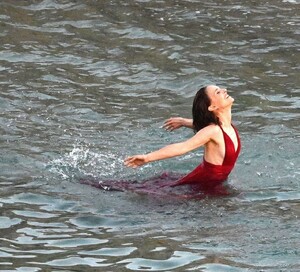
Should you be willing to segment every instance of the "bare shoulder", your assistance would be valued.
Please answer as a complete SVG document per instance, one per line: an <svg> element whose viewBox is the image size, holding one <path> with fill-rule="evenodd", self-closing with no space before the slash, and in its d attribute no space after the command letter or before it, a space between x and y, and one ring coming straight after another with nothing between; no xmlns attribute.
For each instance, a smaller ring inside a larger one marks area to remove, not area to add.
<svg viewBox="0 0 300 272"><path fill-rule="evenodd" d="M213 124L211 124L202 129L203 131L203 132L209 140L215 142L215 143L219 143L222 139L222 132L221 128L217 125Z"/></svg>
<svg viewBox="0 0 300 272"><path fill-rule="evenodd" d="M196 136L201 137L203 137L207 139L207 141L211 140L216 141L218 140L221 134L222 134L221 129L218 125L212 124L203 128L197 132Z"/></svg>
<svg viewBox="0 0 300 272"><path fill-rule="evenodd" d="M213 124L209 125L199 131L202 131L208 134L209 135L216 135L221 133L221 129L218 125Z"/></svg>

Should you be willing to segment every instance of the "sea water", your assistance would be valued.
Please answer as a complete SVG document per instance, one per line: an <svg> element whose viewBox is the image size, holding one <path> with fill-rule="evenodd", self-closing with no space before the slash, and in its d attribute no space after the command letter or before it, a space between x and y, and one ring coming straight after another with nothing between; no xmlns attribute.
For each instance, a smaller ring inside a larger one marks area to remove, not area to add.
<svg viewBox="0 0 300 272"><path fill-rule="evenodd" d="M1 152L0 161L0 271L285 271L300 271L299 232L300 201L299 141L300 95L299 64L300 4L298 0L248 1L165 1L134 0L130 1L55 0L23 1L3 0L0 4L0 108ZM225 197L206 197L200 200L185 200L122 192L103 191L81 184L78 180L87 176L101 179L140 180L167 171L186 173L198 165L203 154L201 149L178 158L153 163L136 170L125 168L122 160L129 155L148 152L173 142L183 141L194 133L186 128L167 133L161 128L163 121L172 116L191 117L191 105L195 92L204 84L215 84L226 87L235 100L232 119L239 130L243 146L241 155L228 181L235 193Z"/></svg>

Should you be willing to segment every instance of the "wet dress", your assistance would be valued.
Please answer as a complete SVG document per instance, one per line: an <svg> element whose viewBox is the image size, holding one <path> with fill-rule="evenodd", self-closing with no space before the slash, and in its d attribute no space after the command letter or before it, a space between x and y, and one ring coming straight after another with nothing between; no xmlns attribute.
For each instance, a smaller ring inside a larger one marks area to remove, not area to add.
<svg viewBox="0 0 300 272"><path fill-rule="evenodd" d="M222 131L225 144L225 154L224 159L222 165L216 165L208 162L203 159L203 162L190 173L185 176L176 182L173 186L177 186L187 184L196 184L205 189L211 187L218 185L227 179L235 164L241 149L241 144L239 136L237 131L235 127L233 126L236 134L238 145L236 150L233 142L220 125Z"/></svg>

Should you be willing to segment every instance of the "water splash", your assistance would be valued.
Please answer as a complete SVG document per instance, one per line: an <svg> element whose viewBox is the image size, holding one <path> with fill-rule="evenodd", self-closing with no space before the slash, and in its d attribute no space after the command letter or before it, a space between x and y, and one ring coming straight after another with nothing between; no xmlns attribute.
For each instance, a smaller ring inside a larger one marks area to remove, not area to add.
<svg viewBox="0 0 300 272"><path fill-rule="evenodd" d="M138 169L138 170L125 167L123 162L126 155L115 152L101 150L97 151L97 149L90 145L80 143L76 143L70 152L52 160L46 165L46 169L50 172L58 176L64 180L76 181L87 177L106 180L108 179L121 180L129 180L133 179L137 180L141 180L155 174L162 172L162 164L158 163L155 165L146 165Z"/></svg>
<svg viewBox="0 0 300 272"><path fill-rule="evenodd" d="M121 177L124 173L123 160L122 156L111 152L99 152L93 151L91 146L76 144L70 152L64 155L59 158L53 160L47 165L47 169L51 172L57 175L66 180L71 180L78 179L84 176L100 177L104 178Z"/></svg>

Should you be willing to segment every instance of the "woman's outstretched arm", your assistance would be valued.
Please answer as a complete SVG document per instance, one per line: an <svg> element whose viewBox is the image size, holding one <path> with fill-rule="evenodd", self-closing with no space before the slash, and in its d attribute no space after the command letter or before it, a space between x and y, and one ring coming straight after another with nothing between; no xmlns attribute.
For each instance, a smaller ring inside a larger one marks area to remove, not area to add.
<svg viewBox="0 0 300 272"><path fill-rule="evenodd" d="M177 129L181 127L185 127L193 129L194 128L193 123L193 119L184 118L180 117L172 117L168 119L164 122L163 128L164 128L169 131L172 131Z"/></svg>
<svg viewBox="0 0 300 272"><path fill-rule="evenodd" d="M168 145L160 149L147 154L131 156L125 159L124 163L126 166L135 168L143 165L150 162L166 159L182 155L199 147L204 145L213 138L216 133L216 125L210 125L200 130L199 132L189 139L185 141Z"/></svg>

